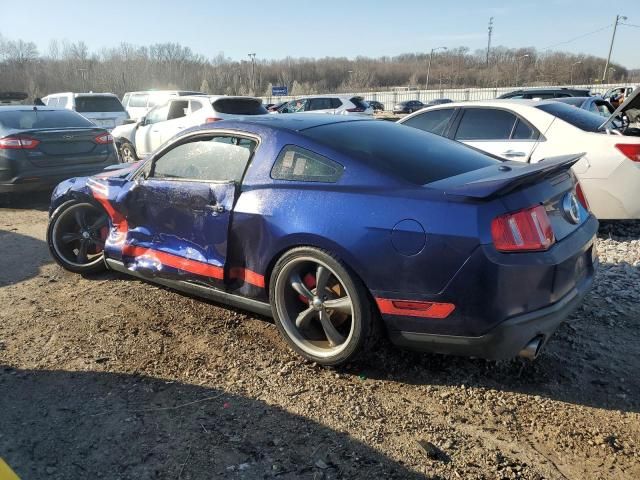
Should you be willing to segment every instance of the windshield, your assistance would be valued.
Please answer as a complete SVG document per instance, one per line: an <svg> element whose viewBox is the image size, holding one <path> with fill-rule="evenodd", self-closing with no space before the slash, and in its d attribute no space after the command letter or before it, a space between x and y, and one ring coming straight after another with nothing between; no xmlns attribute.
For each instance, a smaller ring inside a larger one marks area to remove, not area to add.
<svg viewBox="0 0 640 480"><path fill-rule="evenodd" d="M566 104L558 102L537 105L536 108L544 111L576 127L589 132L601 132L600 127L604 122L603 116Z"/></svg>
<svg viewBox="0 0 640 480"><path fill-rule="evenodd" d="M76 97L75 102L76 105L75 110L78 112L123 112L124 108L120 101L116 97L106 96L87 96L85 97Z"/></svg>
<svg viewBox="0 0 640 480"><path fill-rule="evenodd" d="M325 144L335 149L362 159L372 167L415 184L421 185L500 163L500 161L461 144L420 130L389 122L375 121L365 121L343 122L314 127L302 131L303 135Z"/></svg>
<svg viewBox="0 0 640 480"><path fill-rule="evenodd" d="M84 117L70 110L18 110L0 111L0 130L19 130L47 128L74 128L95 127L95 125Z"/></svg>

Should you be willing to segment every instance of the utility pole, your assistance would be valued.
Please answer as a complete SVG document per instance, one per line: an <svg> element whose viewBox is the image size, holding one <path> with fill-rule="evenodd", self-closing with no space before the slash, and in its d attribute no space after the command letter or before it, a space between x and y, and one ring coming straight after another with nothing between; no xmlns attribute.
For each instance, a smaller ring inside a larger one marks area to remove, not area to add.
<svg viewBox="0 0 640 480"><path fill-rule="evenodd" d="M516 59L516 70L515 83L515 87L519 86L518 85L519 69L520 60L523 59L528 58L529 56L529 54L524 54Z"/></svg>
<svg viewBox="0 0 640 480"><path fill-rule="evenodd" d="M447 47L437 47L432 49L431 49L429 57L427 74L425 90L428 90L429 86L430 73L432 60L434 52L438 50L447 50Z"/></svg>
<svg viewBox="0 0 640 480"><path fill-rule="evenodd" d="M494 17L490 17L488 27L488 40L486 56L486 65L488 68L489 64L489 59L491 44L492 35L493 27L493 23Z"/></svg>
<svg viewBox="0 0 640 480"><path fill-rule="evenodd" d="M256 53L249 53L248 56L251 59L252 71L251 77L252 81L252 93L255 94L255 59Z"/></svg>
<svg viewBox="0 0 640 480"><path fill-rule="evenodd" d="M607 59L603 73L602 80L603 84L605 82L613 49L614 43L617 27L620 21L626 21L628 17L620 15L616 15L610 46L608 55Z"/></svg>

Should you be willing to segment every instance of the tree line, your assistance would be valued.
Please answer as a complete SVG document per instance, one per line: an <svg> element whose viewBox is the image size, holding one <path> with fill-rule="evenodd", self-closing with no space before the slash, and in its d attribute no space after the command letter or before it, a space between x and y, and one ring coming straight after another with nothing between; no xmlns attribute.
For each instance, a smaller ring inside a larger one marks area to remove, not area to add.
<svg viewBox="0 0 640 480"><path fill-rule="evenodd" d="M358 57L351 59L340 57L312 58L256 59L254 66L249 60L232 60L221 53L213 58L207 58L178 43L171 42L142 46L123 43L116 47L90 52L86 43L51 40L46 52L40 52L34 42L4 38L0 33L0 91L24 91L34 98L65 91L111 92L121 96L127 91L154 89L175 89L196 90L216 94L269 96L272 86L287 86L291 95L298 95L328 92L357 92L383 90L401 86L424 88L429 77L429 88L480 88L484 87L585 84L597 83L602 77L605 59L591 55L537 51L534 47L514 49L500 46L491 49L488 61L484 50L471 51L466 46L433 53L429 69L430 53L410 53L389 57ZM607 74L607 82L639 81L640 72L629 70L613 62Z"/></svg>

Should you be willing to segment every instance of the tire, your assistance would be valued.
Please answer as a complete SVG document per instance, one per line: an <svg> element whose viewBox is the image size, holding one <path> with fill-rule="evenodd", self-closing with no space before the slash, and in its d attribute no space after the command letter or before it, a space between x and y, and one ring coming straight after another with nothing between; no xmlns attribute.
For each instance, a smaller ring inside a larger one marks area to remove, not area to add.
<svg viewBox="0 0 640 480"><path fill-rule="evenodd" d="M276 326L291 348L306 359L327 366L337 365L349 362L372 346L377 336L378 316L368 292L360 279L342 262L328 252L313 247L300 247L287 251L275 264L270 282L269 293ZM318 283L324 283L324 295L318 295Z"/></svg>
<svg viewBox="0 0 640 480"><path fill-rule="evenodd" d="M123 141L119 148L119 152L120 158L123 163L132 163L138 161L139 159L136 153L135 148L131 142L127 141Z"/></svg>
<svg viewBox="0 0 640 480"><path fill-rule="evenodd" d="M51 254L55 261L63 268L69 271L82 274L97 273L106 270L103 249L109 226L109 220L107 214L96 204L81 200L72 200L64 203L57 208L50 218L47 230L47 243Z"/></svg>
<svg viewBox="0 0 640 480"><path fill-rule="evenodd" d="M408 114L412 114L413 113L413 109L408 109Z"/></svg>

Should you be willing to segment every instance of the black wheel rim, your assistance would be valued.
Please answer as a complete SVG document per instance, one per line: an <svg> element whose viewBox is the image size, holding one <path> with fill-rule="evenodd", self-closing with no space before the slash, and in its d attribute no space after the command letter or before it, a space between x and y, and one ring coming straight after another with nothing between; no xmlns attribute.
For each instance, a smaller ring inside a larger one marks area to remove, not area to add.
<svg viewBox="0 0 640 480"><path fill-rule="evenodd" d="M348 291L343 280L327 264L312 257L299 257L286 264L276 279L276 307L281 324L287 335L296 346L306 353L316 357L325 358L337 355L348 347L354 332L354 316L353 293Z"/></svg>
<svg viewBox="0 0 640 480"><path fill-rule="evenodd" d="M57 218L52 234L53 245L58 256L68 264L79 267L89 266L97 263L102 260L104 245L108 232L108 216L98 208L89 204L77 204L69 207Z"/></svg>

